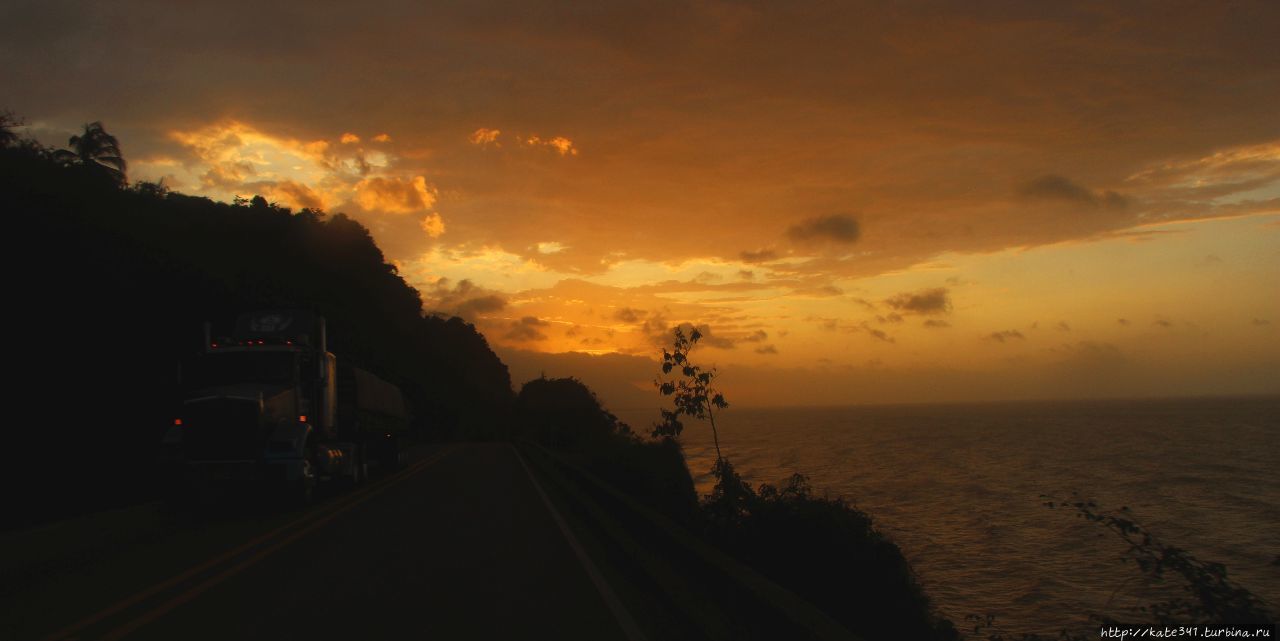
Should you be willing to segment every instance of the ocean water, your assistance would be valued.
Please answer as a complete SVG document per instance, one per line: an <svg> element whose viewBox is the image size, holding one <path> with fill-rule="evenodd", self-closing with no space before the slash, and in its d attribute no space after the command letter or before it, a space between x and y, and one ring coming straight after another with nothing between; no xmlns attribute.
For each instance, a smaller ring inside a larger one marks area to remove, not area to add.
<svg viewBox="0 0 1280 641"><path fill-rule="evenodd" d="M1075 492L1114 512L1124 507L1163 542L1186 549L1199 558L1224 563L1235 580L1269 602L1275 611L1280 604L1280 476L1274 472L1280 447L1280 397L1264 398L1061 402L772 409L729 409L718 417L723 452L749 481L778 483L794 473L804 473L817 490L848 499L865 511L902 547L938 610L962 626L966 614L995 615L1003 632L1091 631L1088 613L1107 613L1123 620L1140 621L1125 608L1150 602L1156 594L1145 592L1136 567L1119 561L1125 549L1121 541L1101 526L1077 517L1073 510L1045 508L1043 494L1065 499ZM682 441L700 492L708 492L714 452L708 425L689 423ZM618 415L639 430L652 423L657 410L619 411Z"/></svg>

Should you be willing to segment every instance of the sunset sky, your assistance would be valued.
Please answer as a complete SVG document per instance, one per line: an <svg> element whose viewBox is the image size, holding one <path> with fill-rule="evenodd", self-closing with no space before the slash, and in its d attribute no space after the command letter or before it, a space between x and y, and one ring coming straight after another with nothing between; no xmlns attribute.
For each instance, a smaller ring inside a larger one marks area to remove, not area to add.
<svg viewBox="0 0 1280 641"><path fill-rule="evenodd" d="M615 408L654 404L655 360L672 327L688 322L707 329L700 359L719 366L730 403L768 405L1280 392L1280 2L596 3L71 2L19 0L0 7L0 106L26 119L30 135L59 146L83 123L100 119L121 140L132 180L159 180L178 191L224 200L257 194L284 205L347 213L362 221L432 311L456 313L476 323L520 382L542 373L583 377Z"/></svg>

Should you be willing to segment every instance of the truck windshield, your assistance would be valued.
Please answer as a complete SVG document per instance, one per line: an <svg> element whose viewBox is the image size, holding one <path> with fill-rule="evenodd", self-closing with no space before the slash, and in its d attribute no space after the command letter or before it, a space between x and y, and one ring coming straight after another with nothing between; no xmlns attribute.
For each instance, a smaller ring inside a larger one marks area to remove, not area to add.
<svg viewBox="0 0 1280 641"><path fill-rule="evenodd" d="M296 370L295 366L296 354L289 352L233 352L235 353L206 354L193 360L183 371L184 386L193 389L241 384L256 384L289 385L295 382Z"/></svg>

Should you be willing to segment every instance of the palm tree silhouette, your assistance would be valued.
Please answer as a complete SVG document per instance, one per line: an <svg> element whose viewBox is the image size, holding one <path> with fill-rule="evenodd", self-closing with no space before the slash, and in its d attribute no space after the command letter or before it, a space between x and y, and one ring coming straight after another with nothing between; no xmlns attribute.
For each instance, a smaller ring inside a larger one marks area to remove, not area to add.
<svg viewBox="0 0 1280 641"><path fill-rule="evenodd" d="M121 152L118 140L104 130L101 121L85 124L82 135L72 136L69 140L70 149L62 149L54 152L54 159L67 165L78 165L103 172L117 182L123 184L125 180L126 162Z"/></svg>

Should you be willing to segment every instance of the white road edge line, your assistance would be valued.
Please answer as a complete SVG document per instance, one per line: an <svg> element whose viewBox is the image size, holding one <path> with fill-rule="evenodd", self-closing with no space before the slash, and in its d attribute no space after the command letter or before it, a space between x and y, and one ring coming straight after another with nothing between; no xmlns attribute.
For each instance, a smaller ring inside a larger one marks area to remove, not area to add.
<svg viewBox="0 0 1280 641"><path fill-rule="evenodd" d="M606 603L627 638L631 641L647 641L629 612L625 608L574 535L568 525L554 506L517 448L512 444L513 450L530 479L535 489L565 537L591 580Z"/></svg>

